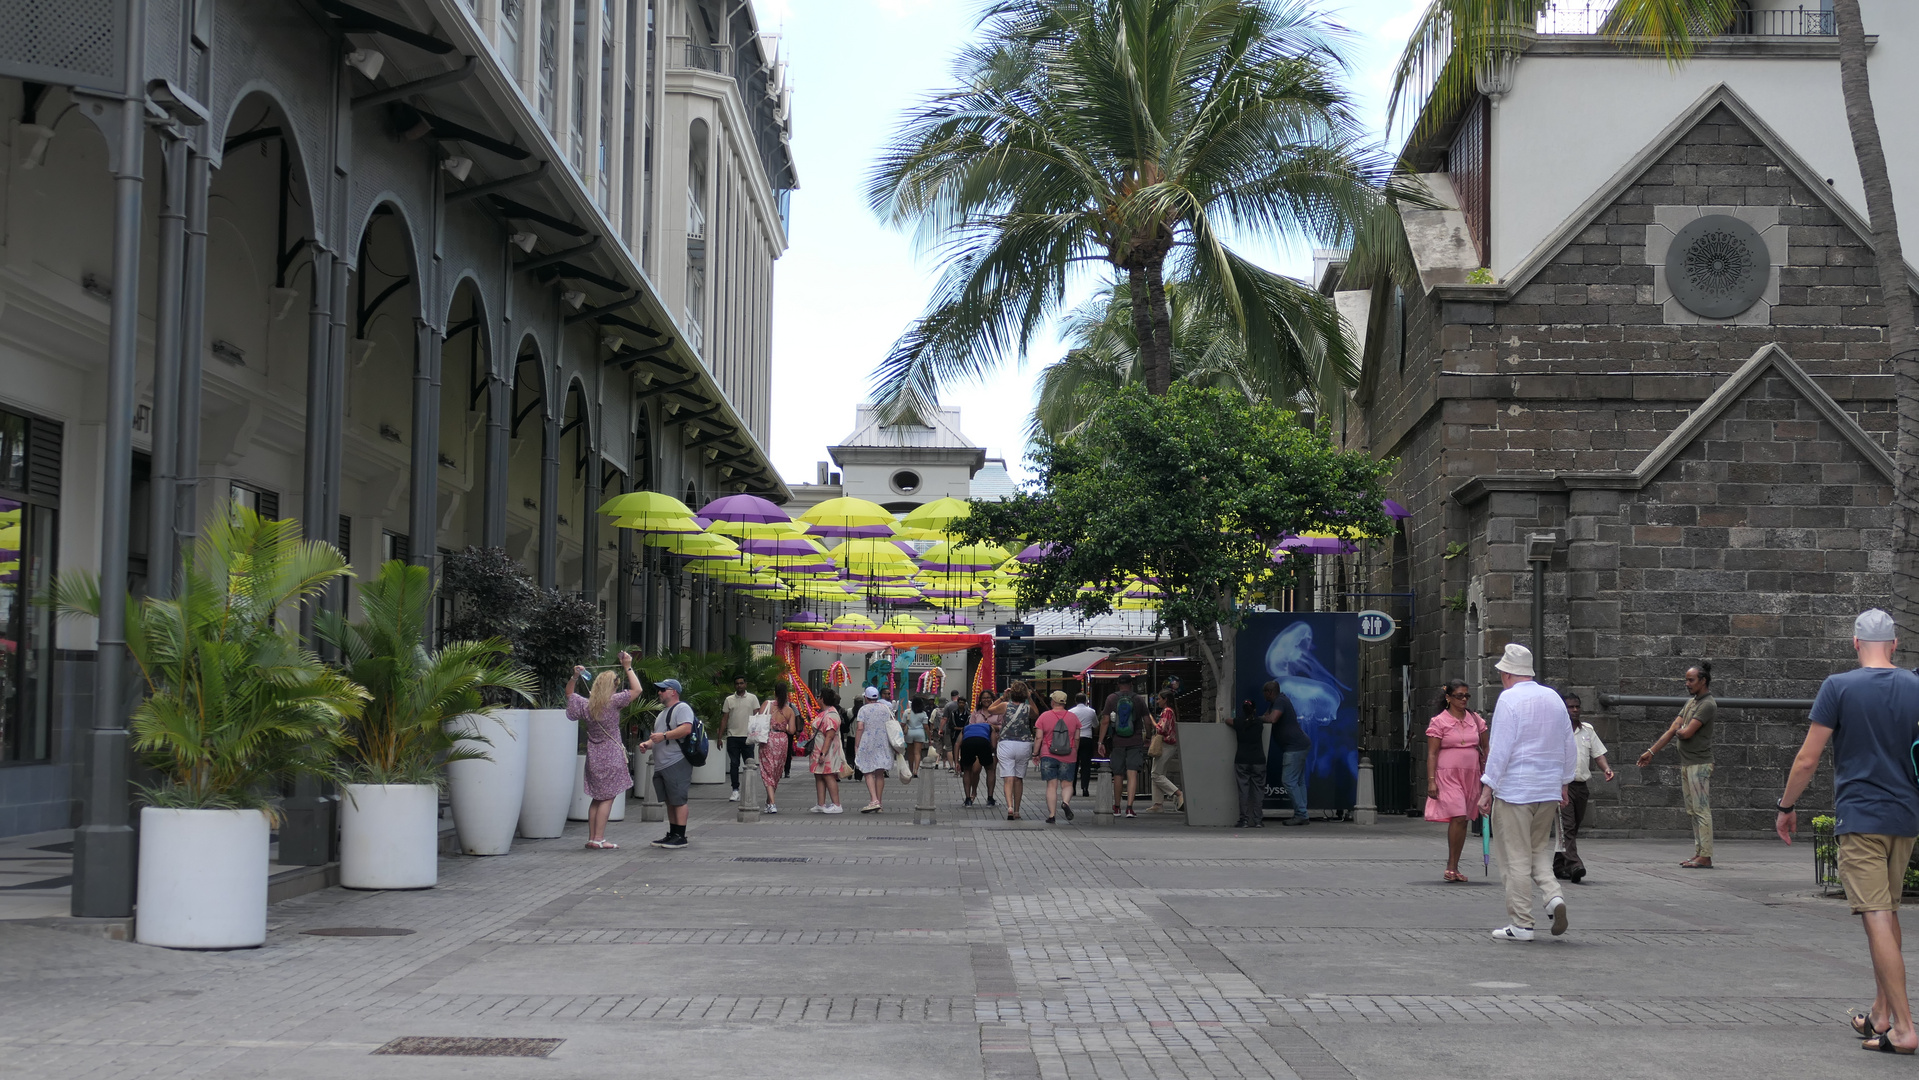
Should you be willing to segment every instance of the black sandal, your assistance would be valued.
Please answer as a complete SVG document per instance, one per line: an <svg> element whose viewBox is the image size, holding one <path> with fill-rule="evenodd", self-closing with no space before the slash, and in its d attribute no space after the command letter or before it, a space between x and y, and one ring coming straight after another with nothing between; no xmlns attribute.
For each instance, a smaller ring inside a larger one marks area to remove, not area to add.
<svg viewBox="0 0 1919 1080"><path fill-rule="evenodd" d="M1891 1042L1889 1033L1882 1033L1869 1038L1861 1043L1861 1049L1884 1053L1911 1056L1919 1053L1919 1049L1901 1048Z"/></svg>
<svg viewBox="0 0 1919 1080"><path fill-rule="evenodd" d="M1875 1028L1868 1013L1854 1013L1849 1019L1850 1026L1857 1036L1862 1039L1872 1039L1883 1033Z"/></svg>

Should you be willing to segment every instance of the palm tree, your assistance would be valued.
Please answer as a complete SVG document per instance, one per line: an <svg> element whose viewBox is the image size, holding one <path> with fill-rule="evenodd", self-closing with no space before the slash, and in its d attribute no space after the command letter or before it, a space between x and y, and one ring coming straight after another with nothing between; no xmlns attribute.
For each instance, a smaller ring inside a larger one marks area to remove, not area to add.
<svg viewBox="0 0 1919 1080"><path fill-rule="evenodd" d="M1839 46L1840 89L1863 186L1879 284L1887 318L1887 338L1898 406L1895 565L1891 607L1907 640L1919 640L1919 328L1915 328L1915 306L1900 239L1890 179L1870 93L1865 36L1858 0L1833 0L1833 22ZM1412 132L1416 141L1430 125L1468 102L1475 91L1472 69L1500 45L1533 28L1546 0L1432 0L1402 56L1391 99L1394 114L1427 84L1431 95ZM1615 39L1658 54L1676 65L1694 55L1698 40L1733 26L1741 5L1735 0L1616 0L1604 28Z"/></svg>
<svg viewBox="0 0 1919 1080"><path fill-rule="evenodd" d="M1314 362L1351 382L1354 361L1331 301L1249 261L1221 239L1228 229L1338 244L1377 200L1382 158L1359 150L1362 136L1339 81L1342 31L1301 0L995 0L981 16L982 41L960 54L957 86L911 112L870 179L868 196L877 214L896 224L914 223L922 247L939 252L945 267L928 310L896 344L877 372L880 397L896 414L930 404L941 381L982 373L1027 348L1032 336L1058 314L1089 264L1106 262L1125 287L1144 383L1163 394L1173 376L1168 274L1188 284L1193 300L1232 320L1251 354L1291 368L1294 381L1311 385L1322 378Z"/></svg>
<svg viewBox="0 0 1919 1080"><path fill-rule="evenodd" d="M1029 423L1029 438L1042 433L1057 437L1077 431L1122 387L1145 382L1129 290L1117 284L1103 294L1090 299L1064 317L1062 325L1071 350L1040 372L1038 400ZM1188 382L1238 391L1249 400L1291 403L1310 409L1338 399L1342 386L1329 370L1307 358L1332 385L1306 386L1291 377L1291 368L1257 364L1249 357L1237 325L1213 308L1194 302L1184 282L1175 280L1167 285L1171 377Z"/></svg>

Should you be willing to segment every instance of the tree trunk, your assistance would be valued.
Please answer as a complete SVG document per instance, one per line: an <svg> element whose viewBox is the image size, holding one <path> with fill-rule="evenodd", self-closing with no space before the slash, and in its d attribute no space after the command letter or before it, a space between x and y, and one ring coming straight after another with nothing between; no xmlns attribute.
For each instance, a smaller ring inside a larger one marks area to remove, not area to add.
<svg viewBox="0 0 1919 1080"><path fill-rule="evenodd" d="M1877 274L1887 319L1887 337L1897 404L1894 571L1891 606L1903 640L1919 644L1919 331L1915 330L1914 305L1899 237L1890 179L1870 96L1865 36L1858 0L1834 0L1833 9L1839 45L1842 96L1862 181L1873 240Z"/></svg>
<svg viewBox="0 0 1919 1080"><path fill-rule="evenodd" d="M1146 260L1145 274L1154 348L1148 373L1149 391L1156 396L1167 394L1172 380L1170 352L1171 348L1170 310L1164 288L1164 253L1155 253Z"/></svg>
<svg viewBox="0 0 1919 1080"><path fill-rule="evenodd" d="M1147 269L1143 264L1136 261L1126 266L1129 287L1131 315L1136 341L1136 360L1149 393L1155 396L1164 395L1170 383L1161 380L1161 371L1156 358L1159 350Z"/></svg>

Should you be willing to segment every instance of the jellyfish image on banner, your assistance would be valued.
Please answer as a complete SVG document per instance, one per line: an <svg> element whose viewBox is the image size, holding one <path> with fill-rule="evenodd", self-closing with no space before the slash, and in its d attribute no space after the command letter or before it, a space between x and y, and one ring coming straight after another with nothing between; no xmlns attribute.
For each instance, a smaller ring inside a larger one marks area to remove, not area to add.
<svg viewBox="0 0 1919 1080"><path fill-rule="evenodd" d="M1239 638L1241 697L1259 701L1259 688L1268 679L1276 680L1313 744L1308 759L1308 805L1314 809L1349 809L1355 804L1357 791L1357 616L1349 613L1264 613L1250 617ZM1280 784L1279 754L1269 755L1269 789Z"/></svg>

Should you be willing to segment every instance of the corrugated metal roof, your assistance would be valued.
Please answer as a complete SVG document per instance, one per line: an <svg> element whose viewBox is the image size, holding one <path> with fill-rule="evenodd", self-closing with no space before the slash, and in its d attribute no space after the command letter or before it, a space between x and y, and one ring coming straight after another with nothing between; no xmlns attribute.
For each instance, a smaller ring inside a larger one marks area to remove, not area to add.
<svg viewBox="0 0 1919 1080"><path fill-rule="evenodd" d="M978 449L976 445L959 428L960 409L956 406L940 406L928 424L910 424L890 425L882 424L880 409L874 405L863 404L857 407L856 429L831 449L850 448L883 448L904 447L946 449Z"/></svg>
<svg viewBox="0 0 1919 1080"><path fill-rule="evenodd" d="M985 463L971 478L969 492L971 498L987 500L1004 500L1015 493L1016 488L1004 459L988 458Z"/></svg>

